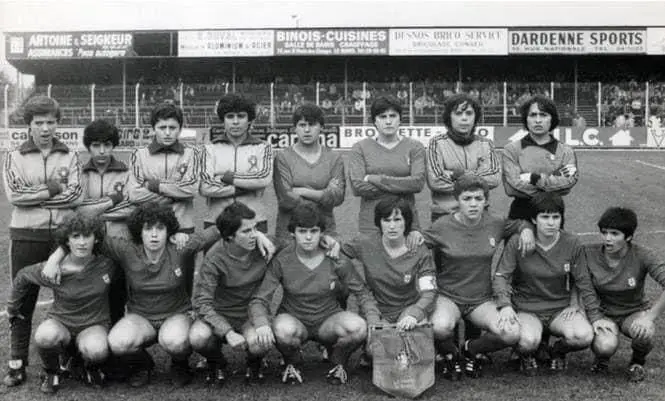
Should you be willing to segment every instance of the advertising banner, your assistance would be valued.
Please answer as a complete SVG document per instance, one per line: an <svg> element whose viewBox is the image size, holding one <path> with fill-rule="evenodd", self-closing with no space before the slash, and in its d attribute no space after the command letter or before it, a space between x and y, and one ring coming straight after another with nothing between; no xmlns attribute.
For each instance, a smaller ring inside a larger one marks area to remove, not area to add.
<svg viewBox="0 0 665 401"><path fill-rule="evenodd" d="M485 29L481 28L459 28L443 29L431 28L415 29L390 29L389 55L396 55L508 55L507 44L508 30L504 28Z"/></svg>
<svg viewBox="0 0 665 401"><path fill-rule="evenodd" d="M594 30L572 29L516 29L509 32L509 54L516 54L642 54L646 53L646 29L598 29Z"/></svg>
<svg viewBox="0 0 665 401"><path fill-rule="evenodd" d="M647 130L643 127L625 129L609 127L574 128L568 127L559 127L553 131L553 136L563 143L575 147L589 147L608 148L617 147L621 148L634 147L641 147L650 146L647 142ZM510 142L522 139L527 134L526 130L515 127L496 127L494 133L494 144L498 147L503 147Z"/></svg>
<svg viewBox="0 0 665 401"><path fill-rule="evenodd" d="M325 55L388 55L388 29L365 29L301 29L275 30L275 56Z"/></svg>
<svg viewBox="0 0 665 401"><path fill-rule="evenodd" d="M656 28L648 27L647 30L647 54L652 55L665 55L665 28L661 27Z"/></svg>
<svg viewBox="0 0 665 401"><path fill-rule="evenodd" d="M133 55L133 34L129 32L59 32L57 33L26 33L6 34L6 40L5 51L7 59L50 59L57 58L61 59L72 58L108 58L125 57Z"/></svg>
<svg viewBox="0 0 665 401"><path fill-rule="evenodd" d="M84 127L60 127L56 132L55 136L67 145L70 149L77 150L84 150L83 137ZM9 130L0 129L0 141L2 149L12 149L18 146L30 137L29 136L27 128L19 127L21 128L9 128Z"/></svg>
<svg viewBox="0 0 665 401"><path fill-rule="evenodd" d="M208 30L206 31L178 31L178 57L260 57L273 56L274 52L274 30Z"/></svg>
<svg viewBox="0 0 665 401"><path fill-rule="evenodd" d="M269 126L257 127L253 127L251 132L253 136L269 142L274 148L279 149L288 148L297 142L297 136L290 125L279 126L271 129ZM339 134L338 127L334 126L326 126L321 130L320 143L330 148L339 148ZM204 142L209 143L211 138L215 138L224 134L224 128L220 126L215 126L210 128L209 135L206 135Z"/></svg>
<svg viewBox="0 0 665 401"><path fill-rule="evenodd" d="M379 134L374 126L341 126L339 129L340 148L351 148L357 142L368 137L374 138ZM442 126L401 126L398 133L403 136L415 139L427 146L431 138L435 136L446 132L446 128ZM495 128L490 126L476 126L476 134L493 140Z"/></svg>

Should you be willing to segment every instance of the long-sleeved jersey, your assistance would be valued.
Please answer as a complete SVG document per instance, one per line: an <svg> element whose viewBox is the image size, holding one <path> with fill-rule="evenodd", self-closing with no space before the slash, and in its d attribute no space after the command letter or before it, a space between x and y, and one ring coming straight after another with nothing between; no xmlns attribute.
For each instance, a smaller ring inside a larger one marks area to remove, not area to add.
<svg viewBox="0 0 665 401"><path fill-rule="evenodd" d="M587 261L593 284L600 299L602 312L606 315L613 317L623 317L650 307L650 303L645 296L645 285L646 275L650 276L662 286L665 287L665 262L652 251L638 244L630 244L628 252L622 259L616 268L610 267L605 258L602 244L586 245Z"/></svg>
<svg viewBox="0 0 665 401"><path fill-rule="evenodd" d="M127 218L136 207L128 201L128 188L129 170L125 163L112 157L109 165L102 174L91 161L82 166L81 184L83 192L83 200L77 210L87 215L98 216L107 222L107 235L115 235L125 230L112 228L117 225L125 225ZM115 204L109 195L117 195L121 201Z"/></svg>
<svg viewBox="0 0 665 401"><path fill-rule="evenodd" d="M519 220L508 220L491 214L485 210L479 223L474 226L467 226L460 222L452 215L446 215L439 219L428 229L422 233L427 244L438 249L441 254L441 266L437 266L437 282L439 292L456 303L463 304L477 304L490 300L492 296L492 284L491 263L496 249L502 239L509 237L523 228L524 224Z"/></svg>
<svg viewBox="0 0 665 401"><path fill-rule="evenodd" d="M249 319L248 304L263 280L268 264L258 249L252 251L246 260L242 260L229 253L227 246L220 242L207 252L195 283L193 302L198 317L202 319L211 325L215 334L221 337L233 329L232 321L245 321Z"/></svg>
<svg viewBox="0 0 665 401"><path fill-rule="evenodd" d="M494 278L493 287L498 307L513 305L520 311L535 313L549 313L564 309L570 305L571 289L575 286L591 323L601 318L600 303L594 290L587 265L584 249L577 237L562 230L557 243L547 251L539 246L532 252L523 257L518 247L519 237L513 236L506 244Z"/></svg>
<svg viewBox="0 0 665 401"><path fill-rule="evenodd" d="M425 147L419 142L410 138L402 138L399 144L389 149L381 145L374 138L366 138L353 145L349 157L348 173L351 188L355 196L361 197L359 216L359 232L364 233L371 233L379 230L374 224L374 209L376 204L387 195L400 195L411 203L414 213L414 229L419 227L417 211L415 209L415 194L420 192L423 188L426 180L425 163ZM383 175L381 182L375 185L364 180L366 175Z"/></svg>
<svg viewBox="0 0 665 401"><path fill-rule="evenodd" d="M202 160L201 179L199 191L206 199L208 209L204 221L213 223L225 207L237 200L245 204L256 212L258 221L265 220L270 215L269 210L263 201L263 196L265 189L272 182L273 152L270 144L249 135L240 145L236 146L224 135L204 146L202 153ZM231 182L221 180L227 174L232 177Z"/></svg>
<svg viewBox="0 0 665 401"><path fill-rule="evenodd" d="M160 145L154 140L149 146L135 150L131 155L130 172L128 183L128 196L131 203L138 205L148 202L156 202L172 205L173 210L180 224L180 231L192 233L195 226L193 204L199 173L199 158L197 150L179 142L167 147ZM149 180L155 180L159 182L157 193L152 191L144 184Z"/></svg>
<svg viewBox="0 0 665 401"><path fill-rule="evenodd" d="M270 324L270 307L275 291L283 288L283 298L277 313L288 313L307 325L314 325L320 323L328 317L342 310L336 296L339 286L343 283L351 293L357 296L361 311L369 323L377 322L379 318L379 310L371 293L355 270L349 259L345 257L335 260L325 257L319 265L311 269L301 262L296 254L295 245L291 245L274 257L266 274L257 292L250 302L249 311L251 321L256 328Z"/></svg>
<svg viewBox="0 0 665 401"><path fill-rule="evenodd" d="M356 236L352 241L343 244L342 250L348 257L358 259L363 264L365 281L376 299L378 308L383 318L391 322L397 321L404 316L409 315L420 321L429 316L433 309L436 296L436 272L430 250L422 244L415 253L409 252L394 259L385 251L380 233Z"/></svg>
<svg viewBox="0 0 665 401"><path fill-rule="evenodd" d="M20 269L15 279L7 307L7 311L10 316L18 315L32 284L53 289L53 303L47 316L56 320L66 326L72 328L83 328L110 322L108 291L113 278L115 266L111 260L105 256L97 255L80 272L62 275L60 284L56 285L51 283L42 277L43 262Z"/></svg>
<svg viewBox="0 0 665 401"><path fill-rule="evenodd" d="M490 189L497 187L501 179L501 162L495 151L492 141L482 137L478 137L471 143L465 146L455 143L449 135L445 133L436 136L430 140L427 151L427 182L432 194L432 212L438 214L448 214L457 208L457 201L454 196L454 185L453 174L457 172L470 172L485 179Z"/></svg>
<svg viewBox="0 0 665 401"><path fill-rule="evenodd" d="M344 165L341 154L334 152L326 147L322 147L320 158L315 163L311 163L301 157L292 147L276 154L275 158L273 183L278 201L278 212L276 226L276 237L281 238L289 235L287 228L292 211L303 201L308 202L291 191L295 187L304 187L324 191L322 198L315 203L325 220L326 226L326 231L334 232L336 228L333 208L342 204L345 196L346 180L344 172Z"/></svg>
<svg viewBox="0 0 665 401"><path fill-rule="evenodd" d="M198 252L211 246L220 239L220 234L216 227L210 227L202 232L192 234L184 249L179 252L174 244L167 242L166 247L158 261L154 264L150 262L146 255L142 244L136 244L124 238L106 237L104 250L107 255L116 261L125 273L128 292L127 308L128 312L137 314L151 320L163 320L177 313L183 313L192 309L191 302L187 287L185 269L194 268L185 261Z"/></svg>
<svg viewBox="0 0 665 401"><path fill-rule="evenodd" d="M579 177L578 172L567 178L560 173L561 168L570 164L577 166L577 162L573 149L553 138L546 145L537 145L528 134L523 139L509 143L504 148L503 159L503 180L505 191L508 196L520 198L530 198L538 192L555 192L565 196L577 182ZM520 175L524 173L531 173L533 179L528 182L520 180Z"/></svg>
<svg viewBox="0 0 665 401"><path fill-rule="evenodd" d="M49 154L44 156L33 140L29 139L7 154L5 158L3 176L6 196L13 207L9 230L11 240L48 241L53 231L63 220L82 201L82 191L80 183L80 166L78 153L71 150L63 143L57 139L53 139L53 145ZM52 197L47 182L54 182L64 186L64 190Z"/></svg>

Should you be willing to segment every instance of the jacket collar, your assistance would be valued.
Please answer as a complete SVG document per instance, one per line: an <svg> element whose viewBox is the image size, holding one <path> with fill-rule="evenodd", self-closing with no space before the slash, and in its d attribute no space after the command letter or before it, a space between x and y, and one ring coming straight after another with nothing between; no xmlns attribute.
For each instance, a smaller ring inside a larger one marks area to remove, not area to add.
<svg viewBox="0 0 665 401"><path fill-rule="evenodd" d="M546 150L552 154L556 154L557 149L560 142L550 134L550 141L542 145L537 144L532 138L530 134L527 134L521 141L521 145L523 149L529 146L533 146L540 147Z"/></svg>
<svg viewBox="0 0 665 401"><path fill-rule="evenodd" d="M32 136L28 139L19 146L19 153L24 154L35 152L42 152L33 141ZM54 137L52 140L53 144L50 153L56 152L69 153L69 149L67 145L59 140L59 139Z"/></svg>
<svg viewBox="0 0 665 401"><path fill-rule="evenodd" d="M105 171L108 172L124 172L129 170L125 163L119 160L115 159L115 157L111 155L111 160L108 166ZM94 164L91 158L82 168L82 172L87 172L92 171L97 172L98 170Z"/></svg>
<svg viewBox="0 0 665 401"><path fill-rule="evenodd" d="M264 142L250 133L249 133L240 145L255 144L259 144ZM222 134L224 135L221 135L216 138L212 140L212 143L223 143L232 144L232 143L229 139L226 133Z"/></svg>
<svg viewBox="0 0 665 401"><path fill-rule="evenodd" d="M170 152L176 153L181 155L184 154L184 145L178 141L171 145L167 146L160 144L154 139L148 146L148 150L151 155L161 152L167 153Z"/></svg>

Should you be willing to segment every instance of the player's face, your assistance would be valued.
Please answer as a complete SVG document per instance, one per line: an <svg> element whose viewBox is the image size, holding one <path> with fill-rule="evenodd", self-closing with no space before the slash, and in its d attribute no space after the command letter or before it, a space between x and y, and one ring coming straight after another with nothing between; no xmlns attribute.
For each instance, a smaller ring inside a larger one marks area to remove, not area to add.
<svg viewBox="0 0 665 401"><path fill-rule="evenodd" d="M393 136L397 134L399 129L400 123L400 116L395 109L388 109L383 112L377 115L376 116L374 122L376 127L380 134L387 136Z"/></svg>
<svg viewBox="0 0 665 401"><path fill-rule="evenodd" d="M625 234L619 230L611 228L604 228L600 230L605 252L609 254L616 254L620 252L628 245L628 240L631 238L626 238Z"/></svg>
<svg viewBox="0 0 665 401"><path fill-rule="evenodd" d="M450 116L451 120L451 126L454 131L465 135L470 133L474 126L476 117L474 109L467 102L463 102L457 106L457 108L453 110Z"/></svg>
<svg viewBox="0 0 665 401"><path fill-rule="evenodd" d="M235 138L241 138L247 135L249 128L249 124L248 113L243 111L233 112L226 113L224 117L224 121L225 131L228 136Z"/></svg>
<svg viewBox="0 0 665 401"><path fill-rule="evenodd" d="M305 119L301 119L295 126L295 131L297 135L299 142L304 145L309 146L314 144L318 142L321 129L321 126L319 122L309 123Z"/></svg>
<svg viewBox="0 0 665 401"><path fill-rule="evenodd" d="M178 139L182 128L178 122L175 118L168 118L170 119L161 120L157 121L154 127L155 137L156 141L160 144L165 146L169 146L175 143Z"/></svg>
<svg viewBox="0 0 665 401"><path fill-rule="evenodd" d="M536 226L537 232L537 237L542 239L547 238L551 238L555 236L559 231L561 226L562 218L561 214L557 212L540 212L537 216L533 222Z"/></svg>
<svg viewBox="0 0 665 401"><path fill-rule="evenodd" d="M310 252L315 251L318 247L320 241L321 233L321 229L317 226L313 227L296 227L294 231L294 235L297 246L300 250Z"/></svg>
<svg viewBox="0 0 665 401"><path fill-rule="evenodd" d="M540 110L539 106L536 102L530 106L527 116L527 127L529 132L534 135L545 135L549 133L551 125L552 116L548 113L544 111Z"/></svg>
<svg viewBox="0 0 665 401"><path fill-rule="evenodd" d="M95 141L90 144L89 151L91 157L94 163L98 165L104 165L108 164L113 153L114 144L110 141L103 142Z"/></svg>
<svg viewBox="0 0 665 401"><path fill-rule="evenodd" d="M81 233L74 233L69 235L67 243L70 249L72 256L79 258L85 258L91 256L93 252L93 248L95 243L95 235L93 234L85 235Z"/></svg>
<svg viewBox="0 0 665 401"><path fill-rule="evenodd" d="M34 115L29 127L29 131L32 139L38 147L42 148L51 146L53 138L54 138L58 125L57 119L53 113L50 113L42 115Z"/></svg>
<svg viewBox="0 0 665 401"><path fill-rule="evenodd" d="M168 234L166 225L160 222L159 222L152 225L144 224L142 231L142 240L144 247L148 250L153 252L162 250L166 246L167 236Z"/></svg>
<svg viewBox="0 0 665 401"><path fill-rule="evenodd" d="M482 189L476 189L478 190L464 191L458 196L459 211L465 218L472 221L476 221L480 219L487 203L487 200Z"/></svg>
<svg viewBox="0 0 665 401"><path fill-rule="evenodd" d="M255 249L257 244L257 232L256 227L257 223L255 219L243 219L240 226L230 241L237 246L247 251L251 251Z"/></svg>
<svg viewBox="0 0 665 401"><path fill-rule="evenodd" d="M394 240L404 236L405 234L405 226L406 222L399 209L394 209L389 217L381 219L381 231L384 238Z"/></svg>

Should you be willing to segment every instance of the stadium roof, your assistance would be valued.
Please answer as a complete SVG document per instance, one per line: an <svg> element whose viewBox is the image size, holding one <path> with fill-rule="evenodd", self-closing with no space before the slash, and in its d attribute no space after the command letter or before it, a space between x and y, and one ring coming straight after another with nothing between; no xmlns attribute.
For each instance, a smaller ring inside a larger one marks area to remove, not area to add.
<svg viewBox="0 0 665 401"><path fill-rule="evenodd" d="M664 26L665 1L470 1L445 1L419 0L415 1L375 0L322 0L318 1L238 0L225 1L205 0L103 0L99 1L79 0L0 0L0 32L30 31L147 30L262 28L325 27L353 27L370 26L374 27L463 26L507 27L522 26Z"/></svg>

